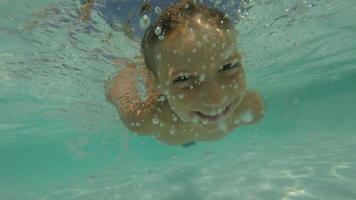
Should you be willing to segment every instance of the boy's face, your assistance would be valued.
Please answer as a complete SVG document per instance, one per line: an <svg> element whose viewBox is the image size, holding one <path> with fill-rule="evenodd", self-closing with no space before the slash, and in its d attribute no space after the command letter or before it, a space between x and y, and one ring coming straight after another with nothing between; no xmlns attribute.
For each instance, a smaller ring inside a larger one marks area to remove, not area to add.
<svg viewBox="0 0 356 200"><path fill-rule="evenodd" d="M157 78L156 82L158 89L165 95L172 110L184 121L193 121L213 129L218 127L219 120L228 118L243 99L246 89L245 76L238 51L236 46L235 31L223 31L211 26L198 25L177 30L171 35L155 45L154 52L156 57L154 57L157 71Z"/></svg>

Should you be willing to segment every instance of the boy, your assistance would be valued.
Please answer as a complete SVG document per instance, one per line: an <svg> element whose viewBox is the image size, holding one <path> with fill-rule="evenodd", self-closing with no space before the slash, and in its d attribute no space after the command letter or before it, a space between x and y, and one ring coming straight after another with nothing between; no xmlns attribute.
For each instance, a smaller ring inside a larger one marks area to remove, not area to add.
<svg viewBox="0 0 356 200"><path fill-rule="evenodd" d="M222 138L235 128L241 125L254 123L262 118L264 111L264 106L261 96L257 93L246 89L245 73L241 62L241 58L236 46L235 30L229 19L220 11L195 3L191 0L184 0L168 8L159 18L156 23L148 28L142 41L142 51L144 62L130 63L113 78L107 89L107 99L116 107L123 122L130 130L140 135L152 135L157 139L168 144L177 145L185 144L189 146L198 140L203 141L210 141Z"/></svg>

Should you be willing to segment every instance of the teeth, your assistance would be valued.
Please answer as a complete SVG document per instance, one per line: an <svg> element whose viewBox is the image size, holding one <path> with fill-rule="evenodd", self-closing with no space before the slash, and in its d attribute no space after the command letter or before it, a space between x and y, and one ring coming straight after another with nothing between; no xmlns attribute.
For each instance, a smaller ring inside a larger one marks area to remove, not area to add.
<svg viewBox="0 0 356 200"><path fill-rule="evenodd" d="M225 108L221 108L208 112L201 112L206 115L213 116L219 115L225 110L227 106L223 107Z"/></svg>

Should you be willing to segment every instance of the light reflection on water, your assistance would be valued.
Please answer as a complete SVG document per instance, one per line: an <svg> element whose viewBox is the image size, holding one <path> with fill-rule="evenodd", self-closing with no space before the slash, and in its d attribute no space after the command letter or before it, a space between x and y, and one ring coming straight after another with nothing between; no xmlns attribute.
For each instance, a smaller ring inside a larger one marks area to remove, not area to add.
<svg viewBox="0 0 356 200"><path fill-rule="evenodd" d="M330 199L334 198L351 199L356 195L352 188L355 183L355 178L352 172L356 163L348 162L353 159L348 151L349 145L354 146L354 144L342 138L338 141L332 140L332 133L322 133L331 135L327 136L320 134L312 140L299 139L298 144L289 141L285 141L289 146L276 147L273 143L262 143L254 148L252 153L243 151L227 152L222 159L219 154L212 153L208 156L200 159L195 162L188 162L183 158L175 158L171 162L155 166L155 168L145 167L135 170L135 174L121 176L117 176L120 170L108 170L99 175L89 177L79 183L75 183L68 188L57 190L45 195L40 199L57 199L62 196L66 199L174 199L235 199L239 196L245 199L293 199L297 198L308 199ZM329 146L337 147L338 151L330 151ZM320 140L326 141L321 145Z"/></svg>

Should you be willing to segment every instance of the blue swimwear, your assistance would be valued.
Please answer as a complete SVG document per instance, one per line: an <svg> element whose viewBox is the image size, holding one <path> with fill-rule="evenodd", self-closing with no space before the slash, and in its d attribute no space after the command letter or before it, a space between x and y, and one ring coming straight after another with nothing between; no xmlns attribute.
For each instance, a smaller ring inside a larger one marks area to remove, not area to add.
<svg viewBox="0 0 356 200"><path fill-rule="evenodd" d="M143 37L145 31L139 25L139 21L141 17L145 14L147 14L153 23L157 19L158 15L154 10L158 6L162 12L171 5L175 3L180 0L151 0L149 1L152 7L152 12L141 12L141 7L144 1L108 0L95 0L93 9L111 26L113 30L120 31L115 29L124 23L130 26L135 38L140 39ZM209 1L204 1L204 5L211 7L217 8L222 11L228 14L231 21L238 21L237 11L240 7L240 0L236 0L231 4L231 0L221 0L219 4ZM82 4L88 0L80 0Z"/></svg>

